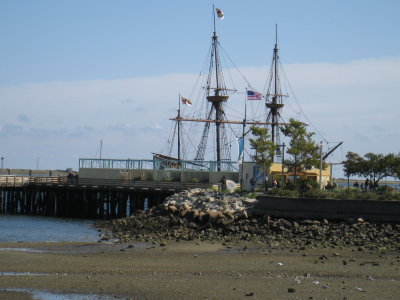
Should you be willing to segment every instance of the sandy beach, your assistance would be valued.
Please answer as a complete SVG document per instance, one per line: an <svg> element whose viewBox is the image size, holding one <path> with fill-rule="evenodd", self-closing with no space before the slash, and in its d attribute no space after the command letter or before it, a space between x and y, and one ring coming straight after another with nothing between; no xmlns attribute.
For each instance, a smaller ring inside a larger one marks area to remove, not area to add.
<svg viewBox="0 0 400 300"><path fill-rule="evenodd" d="M248 243L201 242L197 241L183 242L170 241L161 244L126 243L122 244L87 243L0 243L0 299L33 299L31 294L23 292L27 290L46 291L64 294L83 294L106 295L123 299L398 299L400 287L400 255L398 251L382 250L361 250L355 247L311 247L302 249L274 247ZM8 275L14 271L16 275Z"/></svg>

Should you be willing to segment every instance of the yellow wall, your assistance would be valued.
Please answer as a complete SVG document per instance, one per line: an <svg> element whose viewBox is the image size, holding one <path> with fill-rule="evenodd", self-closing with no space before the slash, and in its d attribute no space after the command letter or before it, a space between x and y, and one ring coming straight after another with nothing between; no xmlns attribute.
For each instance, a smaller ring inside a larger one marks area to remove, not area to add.
<svg viewBox="0 0 400 300"><path fill-rule="evenodd" d="M325 186L331 179L331 165L328 164L325 169L322 169L322 185ZM319 182L319 178L320 172L319 168L313 168L310 170L305 170L306 176L307 178L312 179L318 182ZM277 176L275 177L281 176L282 168L282 164L280 163L273 163L270 169L270 174L273 176ZM286 168L285 167L284 172L285 178L287 178Z"/></svg>
<svg viewBox="0 0 400 300"><path fill-rule="evenodd" d="M242 189L246 190L250 190L250 185L249 181L253 176L253 167L257 164L254 162L245 162L244 164L240 164L240 172L239 170L240 181L242 185ZM281 179L282 171L282 163L273 163L270 169L270 177L275 178L279 180ZM326 168L322 170L322 187L326 186L331 179L331 165L328 164ZM313 168L313 169L305 171L307 178L314 180L319 183L319 172L320 172L319 168ZM289 180L293 180L292 174L287 175L287 170L285 167L284 171L284 175L285 181Z"/></svg>
<svg viewBox="0 0 400 300"><path fill-rule="evenodd" d="M273 163L270 169L270 172L273 173L281 173L282 169L282 164L280 163ZM320 171L319 168L313 168L310 170L309 170L304 171L308 174L314 174L318 176ZM322 172L322 176L330 176L331 170L330 172L331 166L329 165L327 165L326 169L323 169ZM286 173L286 168L284 168L284 172Z"/></svg>

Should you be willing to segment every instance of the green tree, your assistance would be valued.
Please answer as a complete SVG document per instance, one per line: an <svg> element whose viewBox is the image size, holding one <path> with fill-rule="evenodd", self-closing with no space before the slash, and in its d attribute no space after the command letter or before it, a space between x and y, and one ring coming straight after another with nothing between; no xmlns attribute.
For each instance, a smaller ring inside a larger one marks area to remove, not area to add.
<svg viewBox="0 0 400 300"><path fill-rule="evenodd" d="M364 155L364 157L352 152L348 152L346 156L347 159L344 163L344 170L345 174L349 177L353 175L357 175L366 178L370 178L376 186L382 178L390 176L396 177L396 170L400 171L399 161L399 157L391 153L385 155L381 154L368 153Z"/></svg>
<svg viewBox="0 0 400 300"><path fill-rule="evenodd" d="M273 162L274 154L278 147L271 141L269 133L267 128L253 126L251 128L251 132L254 138L249 138L251 148L255 149L255 154L251 157L263 170L266 176ZM266 185L266 182L263 183Z"/></svg>
<svg viewBox="0 0 400 300"><path fill-rule="evenodd" d="M312 132L307 132L306 124L295 120L290 118L288 126L287 124L282 128L282 132L285 136L290 138L290 142L289 146L287 150L287 154L289 154L289 158L285 159L284 163L289 172L293 172L295 180L297 182L297 175L307 169L321 165L320 164L320 150L319 145L312 140L314 133ZM325 169L326 165L324 162L323 166Z"/></svg>
<svg viewBox="0 0 400 300"><path fill-rule="evenodd" d="M400 179L400 153L394 157L390 169L391 167L391 176L395 178Z"/></svg>
<svg viewBox="0 0 400 300"><path fill-rule="evenodd" d="M363 170L366 177L369 176L373 181L376 186L380 180L385 177L391 176L392 167L395 157L394 153L390 153L386 155L380 154L368 153L363 157L365 157L364 170Z"/></svg>
<svg viewBox="0 0 400 300"><path fill-rule="evenodd" d="M354 175L358 175L360 172L362 158L356 153L352 152L349 151L346 155L346 161L343 162L344 168L343 167L344 172L347 177L350 177Z"/></svg>

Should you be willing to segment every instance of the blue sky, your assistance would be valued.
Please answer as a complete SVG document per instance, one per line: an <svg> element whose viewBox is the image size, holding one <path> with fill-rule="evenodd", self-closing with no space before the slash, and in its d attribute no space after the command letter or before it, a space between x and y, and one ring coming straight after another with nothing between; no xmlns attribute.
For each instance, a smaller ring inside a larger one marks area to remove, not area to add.
<svg viewBox="0 0 400 300"><path fill-rule="evenodd" d="M1 52L3 58L1 62L0 86L37 82L109 79L156 75L175 72L196 72L208 46L207 39L212 31L211 1L73 1L39 1L2 0L0 4L1 30L2 39ZM222 7L227 16L219 29L224 45L239 66L257 66L268 63L275 22L279 24L280 41L284 63L341 62L361 59L397 56L399 47L398 36L399 21L397 13L400 8L399 1L222 1L216 5Z"/></svg>
<svg viewBox="0 0 400 300"><path fill-rule="evenodd" d="M297 103L312 123L317 140L323 139L331 143L325 145L326 149L338 141L344 141L343 145L330 159L339 162L348 151L382 153L399 152L400 140L396 122L398 117L400 76L399 1L218 1L89 1L1 0L0 5L0 104L0 155L5 157L4 166L11 168L36 168L39 157L41 169L78 168L78 157L95 157L99 141L103 140L103 157L118 158L151 158L151 152L160 151L168 137L171 123L168 119L176 113L177 94L190 95L209 48L212 31L212 3L224 11L225 19L216 23L221 43L233 61L255 88L262 90L266 81L273 48L275 24L279 27L280 56L286 74L295 93L287 102L288 116L296 117Z"/></svg>

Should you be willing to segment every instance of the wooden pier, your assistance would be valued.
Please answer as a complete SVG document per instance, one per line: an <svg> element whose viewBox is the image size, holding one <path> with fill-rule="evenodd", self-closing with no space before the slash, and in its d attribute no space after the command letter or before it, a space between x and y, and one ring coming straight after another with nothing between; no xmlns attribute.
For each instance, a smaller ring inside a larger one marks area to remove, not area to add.
<svg viewBox="0 0 400 300"><path fill-rule="evenodd" d="M101 180L81 179L62 177L35 177L9 176L5 179L0 180L0 213L7 214L39 215L70 218L103 219L119 218L128 216L137 210L143 210L162 203L166 197L183 190L199 187L203 188L210 187L210 184L198 183L165 182L143 181Z"/></svg>

